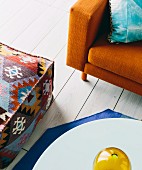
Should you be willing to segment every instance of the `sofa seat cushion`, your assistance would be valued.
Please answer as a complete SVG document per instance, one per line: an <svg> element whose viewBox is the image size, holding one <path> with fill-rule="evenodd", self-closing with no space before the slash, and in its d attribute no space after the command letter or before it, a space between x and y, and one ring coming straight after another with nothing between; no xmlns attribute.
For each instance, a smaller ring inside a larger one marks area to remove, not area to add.
<svg viewBox="0 0 142 170"><path fill-rule="evenodd" d="M102 35L95 41L94 45L90 48L88 58L88 62L96 66L104 69L124 77L139 83L142 84L142 41L126 44L110 44L107 40L107 35Z"/></svg>

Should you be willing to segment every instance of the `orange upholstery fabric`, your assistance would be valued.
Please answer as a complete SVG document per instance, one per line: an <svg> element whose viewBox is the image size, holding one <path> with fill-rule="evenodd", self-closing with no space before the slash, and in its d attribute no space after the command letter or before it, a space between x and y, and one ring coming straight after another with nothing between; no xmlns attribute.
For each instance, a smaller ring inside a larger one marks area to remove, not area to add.
<svg viewBox="0 0 142 170"><path fill-rule="evenodd" d="M111 44L107 41L107 37L103 35L102 37L97 40L91 48L90 47L88 58L88 62L94 65L114 73L120 75L124 77L142 84L142 41L140 42L131 43L127 44Z"/></svg>
<svg viewBox="0 0 142 170"><path fill-rule="evenodd" d="M69 31L68 42L67 61L67 65L71 66L79 70L83 71L84 69L85 64L87 61L88 57L88 53L89 49L92 44L98 33L103 16L104 15L108 0L78 0L76 4L71 8L70 13Z"/></svg>
<svg viewBox="0 0 142 170"><path fill-rule="evenodd" d="M95 66L91 64L87 63L85 66L85 68L84 72L87 74L89 74L96 77L113 84L126 89L132 91L137 94L142 95L142 85L136 82L123 77L115 74L106 70L104 70L101 68Z"/></svg>
<svg viewBox="0 0 142 170"><path fill-rule="evenodd" d="M68 38L67 61L67 65L91 75L99 78L126 89L134 92L138 94L142 95L142 42L137 42L129 44L111 44L107 41L107 37L105 36L105 32L108 32L108 28L109 24L108 20L108 0L78 0L76 4L71 8L70 14L69 29ZM102 35L102 38L99 36ZM85 77L82 78L85 79Z"/></svg>

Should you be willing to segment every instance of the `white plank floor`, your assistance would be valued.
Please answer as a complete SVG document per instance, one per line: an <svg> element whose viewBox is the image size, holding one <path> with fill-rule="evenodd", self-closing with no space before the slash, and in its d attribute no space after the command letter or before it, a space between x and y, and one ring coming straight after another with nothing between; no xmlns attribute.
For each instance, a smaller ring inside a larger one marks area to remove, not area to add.
<svg viewBox="0 0 142 170"><path fill-rule="evenodd" d="M30 148L43 133L47 128L75 120L76 119L82 118L109 108L114 110L142 120L142 97L140 96L93 77L88 76L88 82L83 82L80 78L80 72L65 65L66 58L67 36L68 31L69 9L77 0L29 0L0 0L0 41L6 44L23 51L34 54L43 56L55 61L55 78L53 95L54 93L54 101L44 117L35 130L29 141L24 145L23 149L10 166L5 169L11 170L12 168Z"/></svg>

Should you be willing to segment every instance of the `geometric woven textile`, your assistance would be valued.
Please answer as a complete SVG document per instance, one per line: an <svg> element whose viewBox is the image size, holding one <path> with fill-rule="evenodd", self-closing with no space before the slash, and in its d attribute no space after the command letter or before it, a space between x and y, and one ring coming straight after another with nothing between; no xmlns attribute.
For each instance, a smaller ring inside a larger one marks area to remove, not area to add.
<svg viewBox="0 0 142 170"><path fill-rule="evenodd" d="M53 73L54 63L51 61L42 57L34 56L18 51L7 46L3 44L0 44L0 168L3 168L9 165L19 152L24 143L27 141L38 122L43 116L46 110L49 106L52 99L53 81Z"/></svg>

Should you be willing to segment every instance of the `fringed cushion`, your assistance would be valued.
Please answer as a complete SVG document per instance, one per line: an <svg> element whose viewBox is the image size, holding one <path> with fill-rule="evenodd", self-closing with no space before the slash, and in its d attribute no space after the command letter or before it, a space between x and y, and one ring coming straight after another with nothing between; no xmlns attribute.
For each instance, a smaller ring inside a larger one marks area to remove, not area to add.
<svg viewBox="0 0 142 170"><path fill-rule="evenodd" d="M109 36L109 41L113 43L114 42L119 42L128 43L130 42L142 40L142 0L109 0L110 2L111 23L111 32Z"/></svg>

